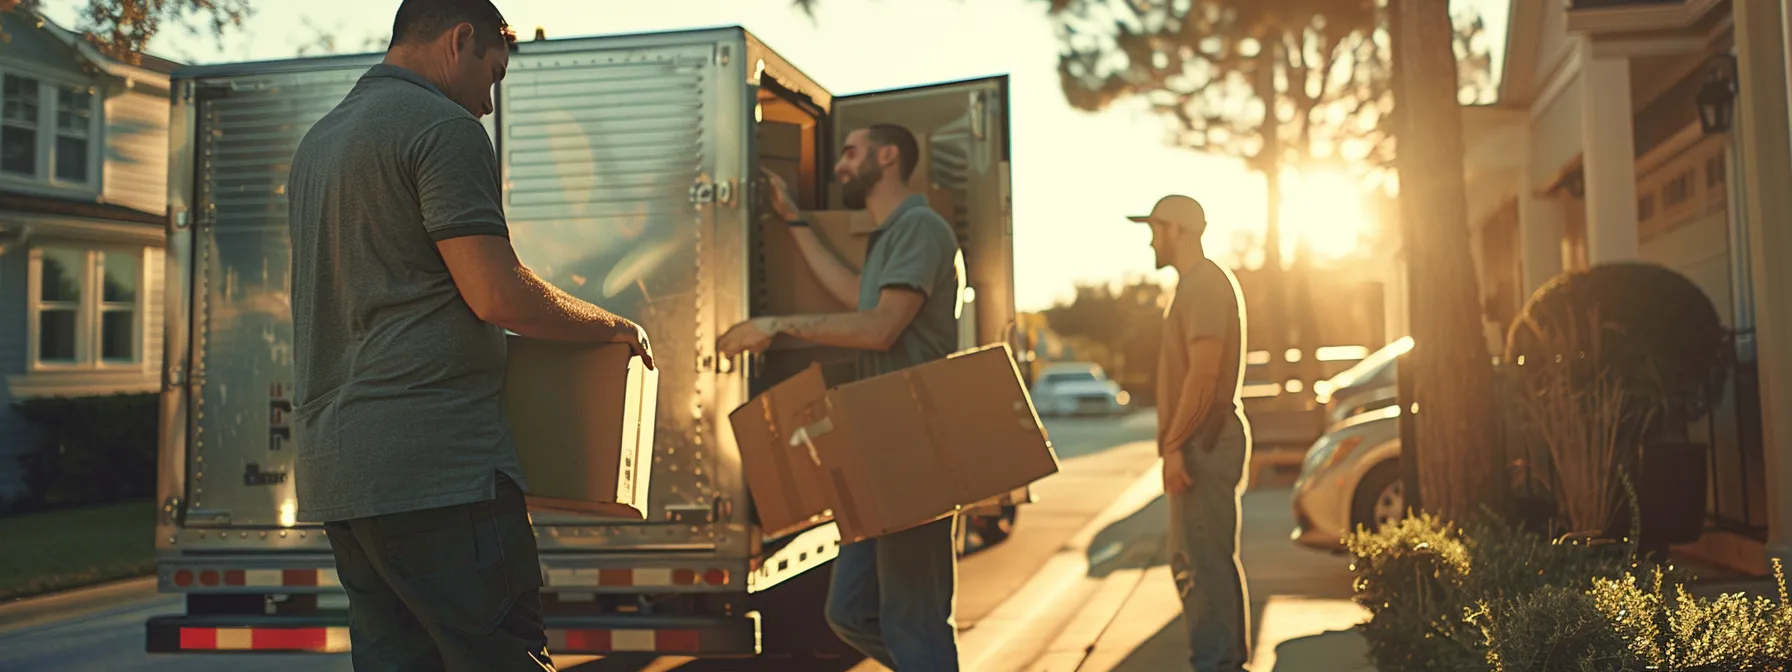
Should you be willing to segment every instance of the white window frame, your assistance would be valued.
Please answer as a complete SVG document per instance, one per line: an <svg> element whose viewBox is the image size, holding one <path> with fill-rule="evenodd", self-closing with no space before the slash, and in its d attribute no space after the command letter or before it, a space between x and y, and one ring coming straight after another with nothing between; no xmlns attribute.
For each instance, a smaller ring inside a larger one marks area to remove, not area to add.
<svg viewBox="0 0 1792 672"><path fill-rule="evenodd" d="M0 188L12 188L28 192L97 197L101 191L101 178L103 158L105 92L98 82L16 63L0 63L0 79L7 75L36 79L39 87L39 104L37 124L36 175L26 176L0 171ZM87 173L84 181L59 180L55 174L56 142L59 132L57 113L60 103L57 91L62 88L86 89L91 93L87 153ZM3 103L4 89L0 87L0 103Z"/></svg>
<svg viewBox="0 0 1792 672"><path fill-rule="evenodd" d="M148 291L150 255L156 250L142 246L47 242L34 245L29 249L27 284L27 340L29 371L36 372L99 371L139 371L146 367ZM41 359L41 313L47 307L42 300L42 268L43 252L45 248L79 252L83 263L77 274L82 283L80 300L74 304L76 311L75 361L45 361ZM103 293L104 258L107 254L136 257L137 263L135 296L128 309L134 312L132 340L133 350L130 360L103 358L103 315L111 309L119 309L124 304L104 302Z"/></svg>

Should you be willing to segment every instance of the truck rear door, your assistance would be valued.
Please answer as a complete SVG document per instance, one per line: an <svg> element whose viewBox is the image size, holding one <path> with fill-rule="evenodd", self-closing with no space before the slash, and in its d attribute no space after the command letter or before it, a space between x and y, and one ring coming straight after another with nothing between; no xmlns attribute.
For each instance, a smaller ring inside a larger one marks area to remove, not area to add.
<svg viewBox="0 0 1792 672"><path fill-rule="evenodd" d="M834 98L830 124L835 157L851 131L884 122L906 126L924 147L931 188L930 202L949 205L941 213L958 232L965 282L960 325L960 349L1005 342L1016 357L1025 351L1015 317L1008 80L1006 75L919 87L889 90ZM968 509L978 515L998 515L1001 505L1031 501L1030 489L1023 488L1001 499ZM841 203L839 181L829 182L830 203ZM1015 361L1020 370L1026 370L1025 362Z"/></svg>
<svg viewBox="0 0 1792 672"><path fill-rule="evenodd" d="M286 182L292 156L308 128L340 102L372 61L340 58L340 66L198 79L191 91L193 171L189 200L192 230L189 410L185 462L186 528L288 528L298 525L292 473L293 335L290 308L290 243L287 226Z"/></svg>
<svg viewBox="0 0 1792 672"><path fill-rule="evenodd" d="M1007 75L987 78L838 97L834 98L830 123L834 157L851 131L881 122L906 126L925 147L933 189L946 191L951 212L941 212L956 228L964 258L967 283L960 344L963 348L1006 341L1015 352L1020 352L1014 321L1013 265ZM830 181L830 203L841 203L839 182Z"/></svg>

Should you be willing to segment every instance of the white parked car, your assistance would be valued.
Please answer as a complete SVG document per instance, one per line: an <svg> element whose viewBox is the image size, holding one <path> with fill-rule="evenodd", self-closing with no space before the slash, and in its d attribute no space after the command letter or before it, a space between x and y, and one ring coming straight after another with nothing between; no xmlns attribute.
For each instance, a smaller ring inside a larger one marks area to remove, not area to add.
<svg viewBox="0 0 1792 672"><path fill-rule="evenodd" d="M1296 543L1323 550L1342 551L1342 538L1360 525L1374 530L1386 522L1400 519L1405 513L1400 459L1399 407L1391 405L1345 418L1317 440L1306 454L1301 473L1294 486L1292 504L1296 525L1291 537Z"/></svg>
<svg viewBox="0 0 1792 672"><path fill-rule="evenodd" d="M1131 396L1115 382L1109 379L1100 365L1084 362L1053 364L1044 369L1030 391L1035 408L1043 416L1098 415L1114 415L1127 411Z"/></svg>

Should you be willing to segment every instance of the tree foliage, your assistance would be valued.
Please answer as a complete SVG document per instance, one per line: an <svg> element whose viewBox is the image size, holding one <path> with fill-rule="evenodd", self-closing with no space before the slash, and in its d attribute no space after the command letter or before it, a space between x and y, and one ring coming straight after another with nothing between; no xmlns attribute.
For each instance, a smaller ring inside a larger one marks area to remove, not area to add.
<svg viewBox="0 0 1792 672"><path fill-rule="evenodd" d="M44 5L60 2L83 2L73 30L82 34L107 56L128 63L137 63L150 40L163 31L168 23L180 25L191 35L208 32L221 42L222 36L231 30L239 28L253 13L250 0L0 0L0 11L16 10L39 15Z"/></svg>
<svg viewBox="0 0 1792 672"><path fill-rule="evenodd" d="M1381 166L1393 158L1392 133L1386 122L1393 109L1391 52L1385 4L1376 0L1051 0L1062 44L1059 70L1066 99L1075 107L1094 112L1126 99L1139 99L1174 123L1173 144L1254 160L1258 169L1328 160ZM1462 96L1467 103L1484 99L1492 73L1483 20L1465 16L1456 25L1457 51L1463 62Z"/></svg>

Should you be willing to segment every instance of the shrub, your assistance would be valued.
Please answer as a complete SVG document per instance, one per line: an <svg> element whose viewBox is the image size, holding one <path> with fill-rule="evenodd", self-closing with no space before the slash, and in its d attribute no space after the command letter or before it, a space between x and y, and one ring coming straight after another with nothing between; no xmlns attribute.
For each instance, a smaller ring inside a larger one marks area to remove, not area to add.
<svg viewBox="0 0 1792 672"><path fill-rule="evenodd" d="M1633 544L1555 541L1530 533L1485 513L1461 530L1424 514L1370 532L1360 529L1346 541L1354 556L1356 601L1371 612L1370 620L1359 627L1369 645L1371 657L1381 672L1433 670L1508 672L1628 672L1636 669L1676 672L1784 672L1792 668L1792 610L1781 565L1774 561L1778 600L1732 595L1709 599L1691 595L1685 587L1691 576L1674 568L1636 562Z"/></svg>
<svg viewBox="0 0 1792 672"><path fill-rule="evenodd" d="M1792 655L1792 611L1787 610L1785 579L1776 559L1775 575L1780 601L1729 594L1713 600L1688 594L1682 581L1658 573L1642 586L1636 576L1596 580L1589 594L1616 634L1630 645L1628 654L1637 661L1636 668L1693 672L1718 671L1784 670Z"/></svg>
<svg viewBox="0 0 1792 672"><path fill-rule="evenodd" d="M41 440L36 451L27 455L24 461L32 489L28 505L52 508L115 502L154 497L156 484L158 421L158 394L122 394L109 396L31 399L16 404L24 416L39 428Z"/></svg>
<svg viewBox="0 0 1792 672"><path fill-rule="evenodd" d="M1386 525L1375 534L1360 529L1345 541L1355 560L1353 564L1355 600L1370 611L1371 619L1360 627L1370 648L1370 654L1380 672L1419 672L1438 669L1469 670L1485 665L1480 633L1464 620L1471 563L1469 550L1458 530L1425 513Z"/></svg>
<svg viewBox="0 0 1792 672"><path fill-rule="evenodd" d="M1590 544L1548 539L1528 532L1485 511L1461 530L1425 513L1390 524L1375 533L1359 529L1345 543L1354 557L1355 600L1371 612L1371 619L1360 627L1379 671L1491 670L1490 620L1554 590L1585 591L1595 578L1623 576L1634 570L1632 547L1621 544ZM1514 627L1535 628L1542 625L1522 624Z"/></svg>
<svg viewBox="0 0 1792 672"><path fill-rule="evenodd" d="M1634 402L1655 412L1646 424L1655 431L1683 435L1687 424L1703 416L1720 401L1732 368L1734 335L1725 327L1713 303L1698 285L1676 271L1649 262L1616 262L1563 273L1536 291L1507 332L1505 360L1565 361L1585 371L1602 368L1616 374Z"/></svg>
<svg viewBox="0 0 1792 672"><path fill-rule="evenodd" d="M1548 586L1531 593L1488 604L1474 616L1489 644L1487 666L1500 672L1623 672L1636 668L1626 642L1585 589L1565 586Z"/></svg>

